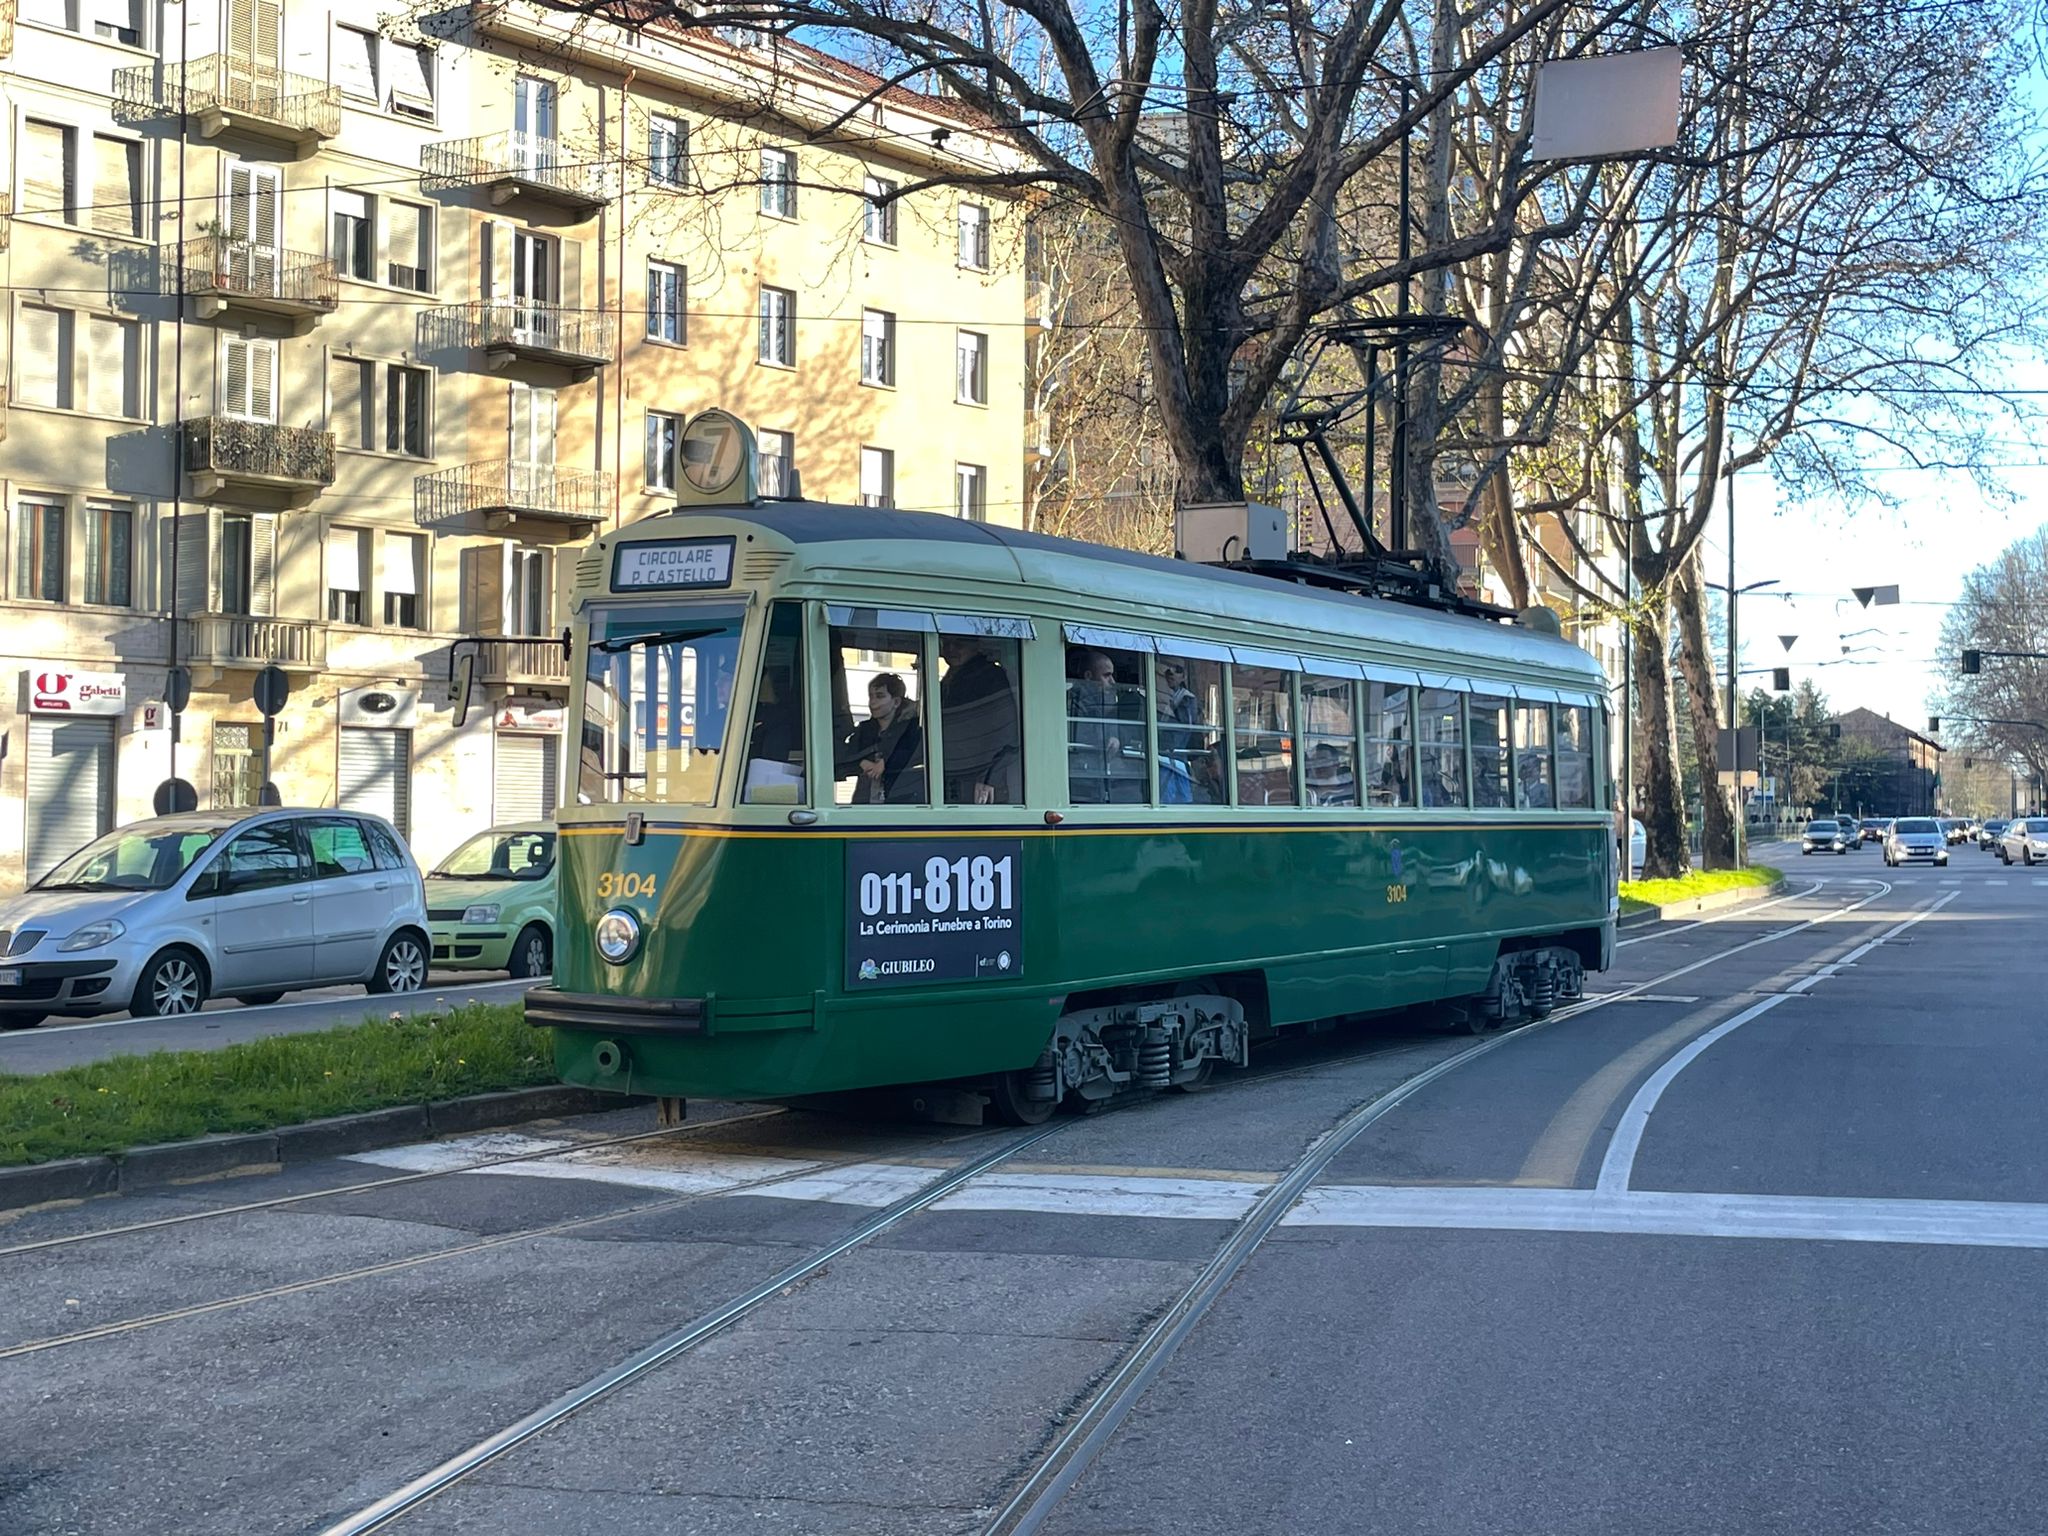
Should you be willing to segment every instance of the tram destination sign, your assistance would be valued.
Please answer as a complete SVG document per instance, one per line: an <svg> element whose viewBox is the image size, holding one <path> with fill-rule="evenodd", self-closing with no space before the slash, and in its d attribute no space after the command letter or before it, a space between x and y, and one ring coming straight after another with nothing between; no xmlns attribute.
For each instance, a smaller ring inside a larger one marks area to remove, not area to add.
<svg viewBox="0 0 2048 1536"><path fill-rule="evenodd" d="M724 588L730 586L735 542L732 536L703 539L653 540L621 543L615 550L611 586L614 591L640 591Z"/></svg>
<svg viewBox="0 0 2048 1536"><path fill-rule="evenodd" d="M848 990L911 983L1018 978L1022 972L1021 840L969 838L892 841L856 839L847 842L846 983Z"/></svg>

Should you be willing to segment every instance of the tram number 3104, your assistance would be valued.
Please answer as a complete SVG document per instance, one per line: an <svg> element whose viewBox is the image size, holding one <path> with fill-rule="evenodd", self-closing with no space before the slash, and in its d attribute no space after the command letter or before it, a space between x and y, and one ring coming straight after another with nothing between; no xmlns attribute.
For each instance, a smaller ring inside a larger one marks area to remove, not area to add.
<svg viewBox="0 0 2048 1536"><path fill-rule="evenodd" d="M940 856L926 860L921 885L913 872L866 872L859 877L859 902L864 917L949 914L982 914L1012 909L1013 857L964 856L949 861Z"/></svg>

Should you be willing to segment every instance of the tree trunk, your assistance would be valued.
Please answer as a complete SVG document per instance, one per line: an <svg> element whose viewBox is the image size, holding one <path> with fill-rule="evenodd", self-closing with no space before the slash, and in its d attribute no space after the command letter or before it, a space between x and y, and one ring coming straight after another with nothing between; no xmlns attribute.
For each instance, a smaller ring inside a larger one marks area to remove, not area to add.
<svg viewBox="0 0 2048 1536"><path fill-rule="evenodd" d="M1672 680L1668 656L1670 623L1667 594L1647 592L1631 621L1637 716L1635 728L1639 761L1637 789L1646 836L1645 877L1668 878L1684 874L1689 866L1675 718L1672 709Z"/></svg>
<svg viewBox="0 0 2048 1536"><path fill-rule="evenodd" d="M1732 869L1736 862L1734 803L1739 791L1722 792L1718 776L1718 733L1722 722L1706 617L1705 590L1700 568L1700 558L1696 552L1682 567L1674 588L1674 603L1679 633L1678 666L1686 684L1702 798L1702 867L1710 869Z"/></svg>

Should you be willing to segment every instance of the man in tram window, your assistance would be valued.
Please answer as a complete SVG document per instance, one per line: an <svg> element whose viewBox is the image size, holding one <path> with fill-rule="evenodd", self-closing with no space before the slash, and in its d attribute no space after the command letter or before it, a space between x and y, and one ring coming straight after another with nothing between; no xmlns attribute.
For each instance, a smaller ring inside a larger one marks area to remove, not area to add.
<svg viewBox="0 0 2048 1536"><path fill-rule="evenodd" d="M1539 757L1531 753L1524 753L1519 760L1518 804L1524 808L1552 808L1553 800L1550 787L1543 772L1544 764Z"/></svg>
<svg viewBox="0 0 2048 1536"><path fill-rule="evenodd" d="M1069 646L1067 663L1074 679L1068 687L1069 781L1070 798L1076 804L1103 803L1113 798L1110 780L1122 750L1115 719L1119 704L1113 660L1101 651Z"/></svg>
<svg viewBox="0 0 2048 1536"><path fill-rule="evenodd" d="M940 639L940 655L947 669L939 685L943 727L945 800L950 804L1013 804L1021 802L1021 725L1017 691L1009 668L993 654L991 642L978 637L947 634ZM1014 654L1015 642L999 642Z"/></svg>
<svg viewBox="0 0 2048 1536"><path fill-rule="evenodd" d="M853 804L920 803L924 800L923 740L915 703L908 698L906 685L899 674L884 671L868 683L869 718L858 723L840 745L835 772L839 778L855 778Z"/></svg>

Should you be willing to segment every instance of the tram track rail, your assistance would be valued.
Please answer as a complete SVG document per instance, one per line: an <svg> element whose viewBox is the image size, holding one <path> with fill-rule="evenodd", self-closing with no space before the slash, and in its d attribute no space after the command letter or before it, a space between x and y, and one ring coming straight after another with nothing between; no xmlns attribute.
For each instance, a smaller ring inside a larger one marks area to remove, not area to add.
<svg viewBox="0 0 2048 1536"><path fill-rule="evenodd" d="M1270 1234L1332 1161L1372 1125L1457 1068L1566 1020L1616 1004L1729 958L1846 917L1891 895L1893 885L1879 881L1880 889L1852 904L1742 942L1611 993L1560 1008L1545 1018L1494 1034L1426 1067L1348 1112L1257 1200L1199 1274L1103 1380L1069 1428L1040 1459L989 1526L984 1536L1023 1536L1038 1529L1129 1416L1148 1388ZM318 1536L369 1536L623 1386L664 1366L750 1315L787 1289L822 1272L832 1261L1073 1124L1071 1120L1037 1127L953 1168L840 1238L508 1426L448 1458L387 1496L319 1530ZM1331 1059L1238 1079L1245 1086L1327 1068ZM1363 1054L1367 1058L1413 1047L1413 1042Z"/></svg>

